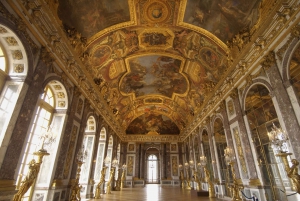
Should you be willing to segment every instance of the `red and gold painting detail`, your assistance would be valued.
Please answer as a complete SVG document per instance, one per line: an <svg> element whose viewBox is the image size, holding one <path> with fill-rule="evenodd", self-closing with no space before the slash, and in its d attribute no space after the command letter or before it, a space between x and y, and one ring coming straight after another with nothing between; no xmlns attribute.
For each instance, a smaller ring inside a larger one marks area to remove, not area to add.
<svg viewBox="0 0 300 201"><path fill-rule="evenodd" d="M186 23L192 24L207 30L216 36L225 43L229 40L241 30L248 27L250 28L255 25L259 18L259 7L262 0L204 0L187 0L187 4L183 21Z"/></svg>
<svg viewBox="0 0 300 201"><path fill-rule="evenodd" d="M150 113L146 113L146 114L139 117L133 120L130 124L126 130L126 134L143 134L156 133L162 135L166 134L169 135L179 134L180 132L179 128L177 126L172 120L165 116L160 114Z"/></svg>
<svg viewBox="0 0 300 201"><path fill-rule="evenodd" d="M124 76L121 80L120 89L121 92L126 95L131 93L135 93L135 97L139 97L148 95L152 95L156 94L166 96L172 98L173 94L182 94L186 92L188 83L186 79L180 72L181 61L167 56L157 55L149 55L147 56L142 56L133 58L128 61L129 69L129 73Z"/></svg>
<svg viewBox="0 0 300 201"><path fill-rule="evenodd" d="M82 34L82 36L89 38L91 37L100 31L106 28L120 23L125 22L130 20L129 7L127 0L100 0L102 1L94 0L85 1L79 0L68 1L64 0L59 0L58 14L60 18L67 26L72 27L76 27L77 31Z"/></svg>

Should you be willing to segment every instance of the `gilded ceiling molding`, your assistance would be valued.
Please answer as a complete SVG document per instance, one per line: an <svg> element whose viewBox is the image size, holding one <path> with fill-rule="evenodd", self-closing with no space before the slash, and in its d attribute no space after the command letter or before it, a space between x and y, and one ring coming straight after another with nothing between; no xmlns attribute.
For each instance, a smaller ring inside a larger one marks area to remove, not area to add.
<svg viewBox="0 0 300 201"><path fill-rule="evenodd" d="M266 71L274 65L275 65L276 61L275 57L275 53L274 51L270 51L267 55L263 57L264 59L261 63L261 64L265 71Z"/></svg>
<svg viewBox="0 0 300 201"><path fill-rule="evenodd" d="M136 5L136 1L139 1L137 0L128 0L129 7L130 11L130 21L118 24L104 29L99 32L90 38L88 39L87 43L87 47L89 47L92 43L96 41L104 35L109 33L120 29L125 28L132 26L137 25L137 19L136 12L137 14Z"/></svg>
<svg viewBox="0 0 300 201"><path fill-rule="evenodd" d="M227 41L227 45L231 50L235 47L237 47L240 52L244 47L246 45L251 41L251 36L252 38L253 33L251 33L249 28L245 28L247 29L242 30L231 39L232 40Z"/></svg>
<svg viewBox="0 0 300 201"><path fill-rule="evenodd" d="M300 25L298 24L296 25L291 29L291 33L287 41L276 53L276 54L280 61L282 61L284 53L285 53L288 48L291 44L294 39L297 38L299 41L300 37Z"/></svg>
<svg viewBox="0 0 300 201"><path fill-rule="evenodd" d="M28 20L32 22L32 26L37 28L32 30L34 35L47 41L47 45L51 49L56 62L61 69L67 74L74 84L82 88L82 93L86 97L91 101L91 105L98 110L105 120L109 122L114 129L119 135L123 135L124 131L118 126L118 122L114 121L111 115L103 105L105 105L102 101L97 91L93 90L95 84L90 82L91 79L85 76L89 74L85 72L81 59L73 56L77 54L73 47L70 45L66 35L63 35L64 31L61 26L61 22L57 20L55 22L52 12L45 3L38 2L34 2L40 12L34 12L39 13L38 15L31 13L29 8L25 8L24 6L16 6L14 2L10 1L11 6L16 9L22 9L21 13L22 12L28 16ZM61 33L60 37L57 37L58 33ZM18 10L17 13L21 11Z"/></svg>
<svg viewBox="0 0 300 201"><path fill-rule="evenodd" d="M53 64L54 60L52 54L44 47L41 48L40 58L47 67L51 67Z"/></svg>
<svg viewBox="0 0 300 201"><path fill-rule="evenodd" d="M9 20L15 24L17 29L17 33L23 35L30 46L33 50L37 50L38 48L38 47L34 41L33 41L29 35L26 30L26 26L23 20L19 18L16 17L7 11L7 10L1 2L0 3L0 14L5 18Z"/></svg>

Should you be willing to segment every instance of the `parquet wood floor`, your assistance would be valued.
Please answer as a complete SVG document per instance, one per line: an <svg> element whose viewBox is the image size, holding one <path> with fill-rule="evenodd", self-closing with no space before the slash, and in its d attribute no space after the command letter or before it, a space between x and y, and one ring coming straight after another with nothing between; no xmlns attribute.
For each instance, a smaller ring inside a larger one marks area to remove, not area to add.
<svg viewBox="0 0 300 201"><path fill-rule="evenodd" d="M220 201L220 199L204 197L198 197L196 191L192 190L188 190L182 189L179 187L174 187L162 186L155 184L148 184L144 187L128 188L123 188L123 190L121 191L112 191L112 194L104 194L101 199L80 199L83 201L97 201L95 200L112 201L122 200L131 201L190 201L194 200L207 201Z"/></svg>

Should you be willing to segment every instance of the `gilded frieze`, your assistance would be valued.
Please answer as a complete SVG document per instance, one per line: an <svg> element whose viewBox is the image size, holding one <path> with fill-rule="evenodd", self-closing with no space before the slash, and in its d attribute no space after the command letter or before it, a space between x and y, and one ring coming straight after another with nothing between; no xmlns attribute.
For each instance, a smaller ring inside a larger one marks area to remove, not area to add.
<svg viewBox="0 0 300 201"><path fill-rule="evenodd" d="M14 37L6 37L5 39L8 45L11 46L17 46L18 44L18 43Z"/></svg>
<svg viewBox="0 0 300 201"><path fill-rule="evenodd" d="M23 59L23 55L21 50L16 50L12 51L13 60L14 59L19 60Z"/></svg>
<svg viewBox="0 0 300 201"><path fill-rule="evenodd" d="M148 49L156 48L165 50L170 48L173 46L174 34L171 30L167 29L159 28L154 28L150 29L146 29L139 34L139 45L141 48Z"/></svg>
<svg viewBox="0 0 300 201"><path fill-rule="evenodd" d="M68 178L71 165L72 161L72 157L74 152L77 136L78 128L77 126L73 125L73 128L71 133L69 145L68 150L66 156L63 172L63 178L66 179Z"/></svg>
<svg viewBox="0 0 300 201"><path fill-rule="evenodd" d="M240 161L241 168L244 173L245 177L247 177L247 169L244 155L240 137L238 127L234 127L236 128L233 128L233 132L235 141L236 143L237 152L239 159L239 163Z"/></svg>
<svg viewBox="0 0 300 201"><path fill-rule="evenodd" d="M9 32L4 28L5 27L0 26L0 32L1 34Z"/></svg>
<svg viewBox="0 0 300 201"><path fill-rule="evenodd" d="M172 166L172 176L178 176L178 157L176 156L171 156Z"/></svg>
<svg viewBox="0 0 300 201"><path fill-rule="evenodd" d="M14 67L14 72L19 73L23 73L24 71L24 65L22 64L15 64Z"/></svg>

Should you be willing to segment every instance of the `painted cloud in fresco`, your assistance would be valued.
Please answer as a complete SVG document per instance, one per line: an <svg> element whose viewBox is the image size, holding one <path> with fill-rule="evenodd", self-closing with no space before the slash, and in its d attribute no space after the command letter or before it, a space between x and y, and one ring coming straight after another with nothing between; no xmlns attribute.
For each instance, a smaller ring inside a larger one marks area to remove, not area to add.
<svg viewBox="0 0 300 201"><path fill-rule="evenodd" d="M259 7L261 0L188 0L184 18L184 22L192 24L203 28L209 31L220 39L224 42L231 39L235 35L241 30L246 27L251 27L257 22L259 15Z"/></svg>
<svg viewBox="0 0 300 201"><path fill-rule="evenodd" d="M161 114L149 113L146 112L146 114L139 117L133 120L130 124L126 130L126 134L146 134L149 132L156 132L160 134L178 134L181 132L180 131L174 122L169 118Z"/></svg>
<svg viewBox="0 0 300 201"><path fill-rule="evenodd" d="M90 0L86 1L82 0L59 0L58 14L63 23L69 26L78 30L83 36L88 38L92 36L102 30L110 26L125 22L130 20L128 0Z"/></svg>
<svg viewBox="0 0 300 201"><path fill-rule="evenodd" d="M126 75L121 82L121 91L126 94L134 93L136 97L152 94L164 95L170 98L172 97L173 93L182 94L186 92L187 88L187 81L183 75L179 72L181 63L181 61L167 56L155 55L148 56L143 56L134 58L129 60L130 73Z"/></svg>

